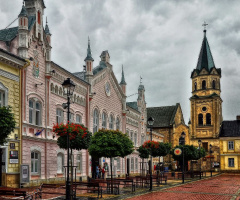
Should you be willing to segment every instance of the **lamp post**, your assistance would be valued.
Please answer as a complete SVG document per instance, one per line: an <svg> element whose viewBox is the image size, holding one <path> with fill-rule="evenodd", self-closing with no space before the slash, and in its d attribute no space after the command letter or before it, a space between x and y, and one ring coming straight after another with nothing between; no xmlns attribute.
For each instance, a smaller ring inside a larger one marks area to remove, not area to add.
<svg viewBox="0 0 240 200"><path fill-rule="evenodd" d="M185 132L182 132L181 137L181 145L183 146L182 151L183 156L182 171L182 183L184 183L184 152L185 138L186 135Z"/></svg>
<svg viewBox="0 0 240 200"><path fill-rule="evenodd" d="M212 159L211 161L212 156L211 158L212 152L212 145L210 143L210 168L211 178L212 176Z"/></svg>
<svg viewBox="0 0 240 200"><path fill-rule="evenodd" d="M199 163L200 169L200 180L201 178L201 144L202 142L199 138L198 142L199 146L199 157L200 165Z"/></svg>
<svg viewBox="0 0 240 200"><path fill-rule="evenodd" d="M150 175L150 189L148 190L152 191L152 155L150 158L150 163L149 168L150 170L149 169ZM148 123L150 130L150 136L152 142L152 128L154 123L154 119L151 117L148 118Z"/></svg>
<svg viewBox="0 0 240 200"><path fill-rule="evenodd" d="M67 122L69 125L70 113L70 98L73 94L73 92L75 88L75 84L69 79L71 78L67 78L67 80L64 80L64 82L62 84L65 96L66 94L67 96L67 103L65 104L63 106L67 107L68 110L67 113ZM66 200L70 200L71 198L70 189L69 172L69 149L70 145L69 136L69 132L67 132L67 172L66 189ZM65 105L67 104L67 106Z"/></svg>

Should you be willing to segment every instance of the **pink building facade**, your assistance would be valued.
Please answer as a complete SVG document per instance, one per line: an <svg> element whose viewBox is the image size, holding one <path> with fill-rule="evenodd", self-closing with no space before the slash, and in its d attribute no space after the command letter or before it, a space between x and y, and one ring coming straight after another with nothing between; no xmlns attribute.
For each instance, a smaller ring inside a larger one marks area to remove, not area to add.
<svg viewBox="0 0 240 200"><path fill-rule="evenodd" d="M0 30L0 35L7 35L0 40L0 48L4 49L25 59L31 58L30 65L24 69L21 79L22 81L22 128L21 132L22 136L22 164L29 164L30 172L30 179L32 184L37 184L44 181L57 181L64 180L65 173L64 166L66 166L67 160L66 151L59 148L56 142L57 139L52 131L53 124L62 122L67 124L67 112L63 109L62 104L68 102L63 92L62 84L65 79L69 78L76 84L70 107L70 122L84 124L93 133L102 128L118 130L128 133L135 146L135 151L126 158L115 158L113 162L113 170L116 175L125 175L127 168L126 164L129 157L130 162L130 173L140 173L140 159L136 150L146 140L146 112L145 91L144 86L140 83L138 90L138 99L134 102L127 102L126 89L127 84L125 80L123 68L121 82L118 82L113 71L114 66L110 62L110 56L107 50L101 53L101 62L95 67L91 52L90 41L88 41L87 55L84 61L86 64L82 72L71 73L51 60L51 34L47 24L43 29L43 20L45 5L43 0L26 0L19 15L18 27L10 28L8 33L6 30ZM91 175L92 171L91 167L94 162L86 150L78 151L74 150L72 158L74 166L77 166L77 175L85 179ZM109 158L102 158L97 161L101 166L105 162L110 163Z"/></svg>

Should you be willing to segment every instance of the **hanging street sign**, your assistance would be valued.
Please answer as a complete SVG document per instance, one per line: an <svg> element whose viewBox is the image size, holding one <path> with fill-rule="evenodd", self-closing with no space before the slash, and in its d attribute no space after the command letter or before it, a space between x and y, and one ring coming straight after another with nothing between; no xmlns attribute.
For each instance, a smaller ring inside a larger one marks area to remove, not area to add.
<svg viewBox="0 0 240 200"><path fill-rule="evenodd" d="M180 148L177 148L174 150L174 154L178 156L182 154L182 150Z"/></svg>

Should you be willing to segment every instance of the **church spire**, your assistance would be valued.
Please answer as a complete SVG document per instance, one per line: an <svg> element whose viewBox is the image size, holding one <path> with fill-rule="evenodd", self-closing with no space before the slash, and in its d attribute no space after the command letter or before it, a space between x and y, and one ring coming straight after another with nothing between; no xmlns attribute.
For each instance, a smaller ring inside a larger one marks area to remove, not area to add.
<svg viewBox="0 0 240 200"><path fill-rule="evenodd" d="M47 18L46 16L46 23L45 28L45 32L47 35L51 35L48 25Z"/></svg>
<svg viewBox="0 0 240 200"><path fill-rule="evenodd" d="M90 60L88 61L94 61L94 59L92 57L90 44L90 40L88 36L88 45L87 52L87 56L84 61Z"/></svg>
<svg viewBox="0 0 240 200"><path fill-rule="evenodd" d="M120 85L126 85L124 74L123 65L122 66L122 75Z"/></svg>
<svg viewBox="0 0 240 200"><path fill-rule="evenodd" d="M27 17L28 16L26 8L24 4L24 3L23 1L22 9L19 15L17 16L20 17Z"/></svg>
<svg viewBox="0 0 240 200"><path fill-rule="evenodd" d="M214 67L215 67L214 61L212 56L210 48L206 35L206 27L208 24L207 25L205 21L203 25L204 27L204 31L203 29L204 35L200 52L196 69L200 70L200 71L204 68L208 71L209 71Z"/></svg>

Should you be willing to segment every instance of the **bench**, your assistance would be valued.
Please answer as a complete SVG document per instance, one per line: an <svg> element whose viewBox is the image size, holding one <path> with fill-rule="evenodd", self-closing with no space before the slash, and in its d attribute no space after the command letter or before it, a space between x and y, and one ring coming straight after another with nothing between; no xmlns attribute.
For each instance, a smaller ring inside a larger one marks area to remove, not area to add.
<svg viewBox="0 0 240 200"><path fill-rule="evenodd" d="M117 178L113 179L116 181L120 181L120 185L127 186L125 185L130 185L127 183L131 183L130 184L132 188L132 192L136 191L135 190L134 177L128 177L125 179Z"/></svg>
<svg viewBox="0 0 240 200"><path fill-rule="evenodd" d="M29 198L32 197L33 199L33 196L28 194L26 191L19 190L5 189L0 189L0 196L14 196L23 197L24 199L24 200Z"/></svg>
<svg viewBox="0 0 240 200"><path fill-rule="evenodd" d="M79 190L86 190L87 192L89 191L98 192L98 199L100 194L101 194L101 196L100 198L102 198L102 186L98 185L100 184L96 182L76 182L74 183L73 184L73 188L76 190L74 191ZM78 187L79 185L80 187L80 188Z"/></svg>
<svg viewBox="0 0 240 200"><path fill-rule="evenodd" d="M104 180L102 179L103 180L99 179L90 179L89 182L92 182L101 184L101 185L102 188L106 188L107 189L107 193L110 193L111 189L111 179ZM113 181L113 189L115 189L115 194L119 194L120 192L120 187L119 189L120 182L115 180L114 178Z"/></svg>

